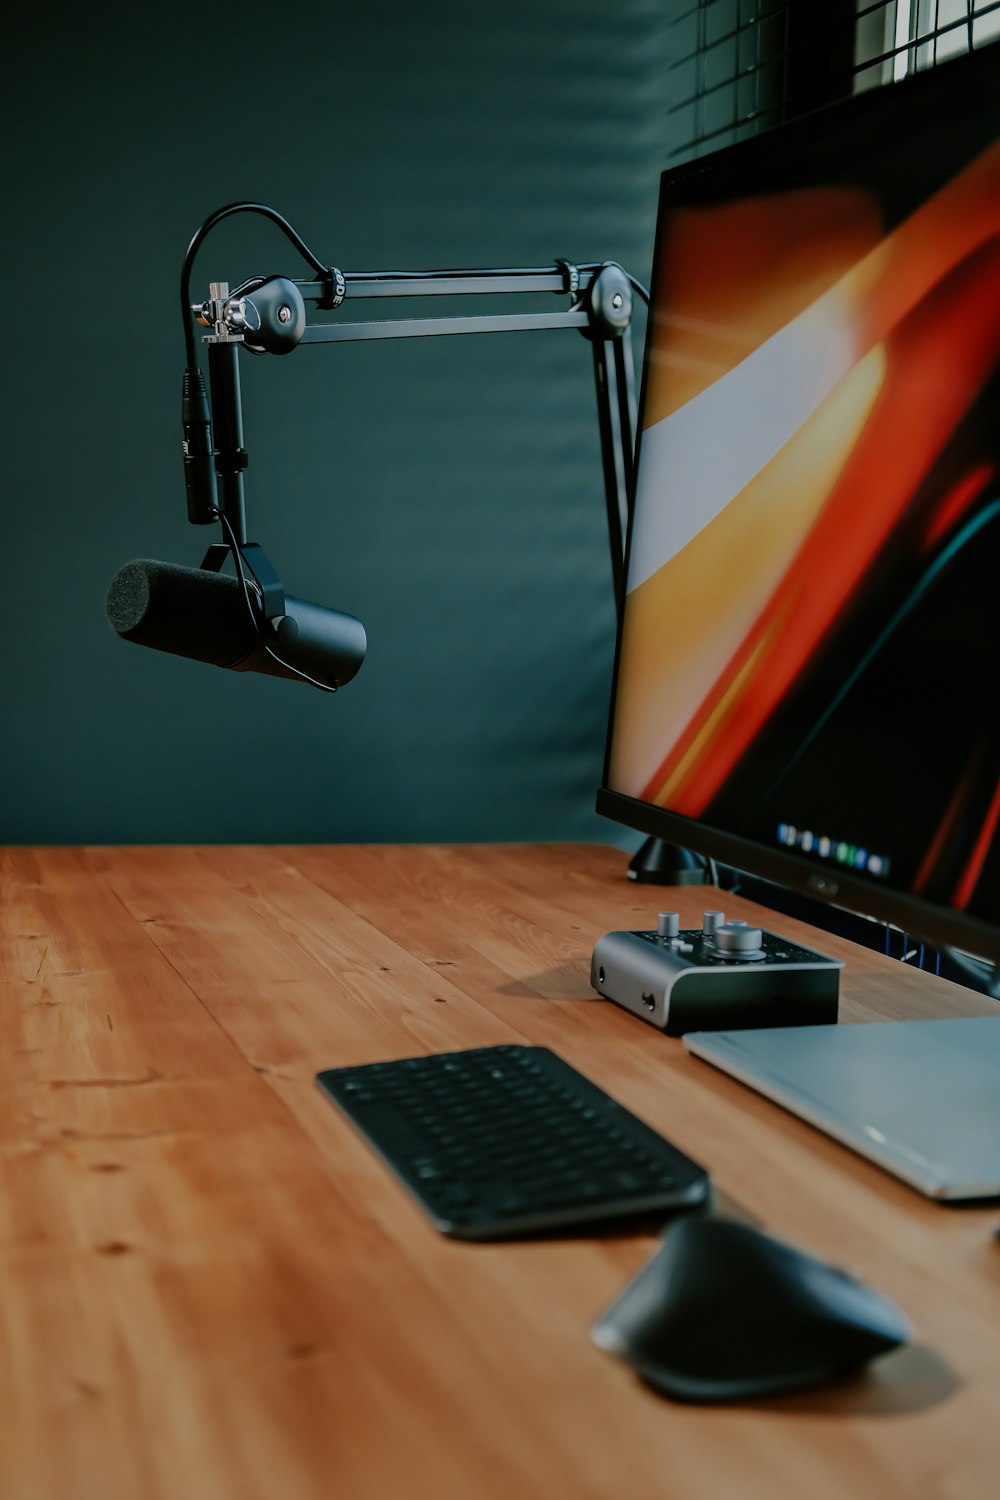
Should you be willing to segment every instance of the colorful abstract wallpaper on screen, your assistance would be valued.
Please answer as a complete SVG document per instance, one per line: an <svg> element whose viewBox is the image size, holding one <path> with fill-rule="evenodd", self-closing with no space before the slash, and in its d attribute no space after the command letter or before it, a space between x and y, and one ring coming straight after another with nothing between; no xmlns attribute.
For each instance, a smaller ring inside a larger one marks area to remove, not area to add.
<svg viewBox="0 0 1000 1500"><path fill-rule="evenodd" d="M930 899L995 918L1000 902L1000 622L1000 142L964 141L954 120L943 145L927 130L886 142L857 169L857 139L828 143L815 173L755 171L744 194L731 173L716 193L709 172L693 194L664 183L637 486L608 782L612 789L724 830L835 863Z"/></svg>

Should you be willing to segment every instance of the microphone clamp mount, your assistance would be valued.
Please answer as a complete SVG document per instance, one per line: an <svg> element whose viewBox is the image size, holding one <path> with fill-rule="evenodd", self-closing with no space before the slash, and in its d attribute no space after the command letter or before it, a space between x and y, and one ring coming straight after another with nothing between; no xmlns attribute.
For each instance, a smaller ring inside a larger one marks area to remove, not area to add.
<svg viewBox="0 0 1000 1500"><path fill-rule="evenodd" d="M285 616L285 592L282 580L259 544L250 542L242 542L236 549L242 562L247 584L259 597L263 617L270 622ZM213 543L208 548L199 566L203 571L219 572L235 549L230 543Z"/></svg>
<svg viewBox="0 0 1000 1500"><path fill-rule="evenodd" d="M253 282L231 294L226 282L210 282L208 301L191 308L197 323L214 330L204 340L206 344L243 344L251 353L284 355L291 352L300 342L306 326L305 304L298 286L287 278L275 275Z"/></svg>

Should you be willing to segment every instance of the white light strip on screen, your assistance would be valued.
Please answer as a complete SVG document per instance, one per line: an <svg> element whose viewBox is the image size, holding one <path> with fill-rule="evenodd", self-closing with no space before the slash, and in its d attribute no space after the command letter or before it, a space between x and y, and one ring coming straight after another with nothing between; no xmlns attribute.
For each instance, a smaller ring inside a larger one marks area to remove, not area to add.
<svg viewBox="0 0 1000 1500"><path fill-rule="evenodd" d="M844 293L835 286L697 396L643 433L627 588L636 589L707 526L786 444L852 368L858 354Z"/></svg>

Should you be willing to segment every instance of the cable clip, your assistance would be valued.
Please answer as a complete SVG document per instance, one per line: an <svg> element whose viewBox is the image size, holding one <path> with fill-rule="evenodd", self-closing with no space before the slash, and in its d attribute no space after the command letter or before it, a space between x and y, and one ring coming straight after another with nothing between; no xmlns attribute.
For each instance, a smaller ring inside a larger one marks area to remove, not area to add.
<svg viewBox="0 0 1000 1500"><path fill-rule="evenodd" d="M323 276L324 289L323 294L317 305L320 310L334 310L342 304L346 296L346 281L342 272L337 267L328 267Z"/></svg>
<svg viewBox="0 0 1000 1500"><path fill-rule="evenodd" d="M576 265L563 258L555 258L555 265L562 270L564 278L564 291L571 297L575 299L580 291L580 274Z"/></svg>

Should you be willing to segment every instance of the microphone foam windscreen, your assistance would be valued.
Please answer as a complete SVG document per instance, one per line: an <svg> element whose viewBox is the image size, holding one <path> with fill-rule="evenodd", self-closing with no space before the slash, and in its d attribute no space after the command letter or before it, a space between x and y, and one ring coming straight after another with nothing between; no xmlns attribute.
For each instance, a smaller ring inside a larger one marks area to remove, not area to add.
<svg viewBox="0 0 1000 1500"><path fill-rule="evenodd" d="M233 578L203 569L194 569L143 558L126 564L115 574L108 591L105 610L110 627L122 638L154 649L221 666L237 665L255 648L256 638L239 583Z"/></svg>

